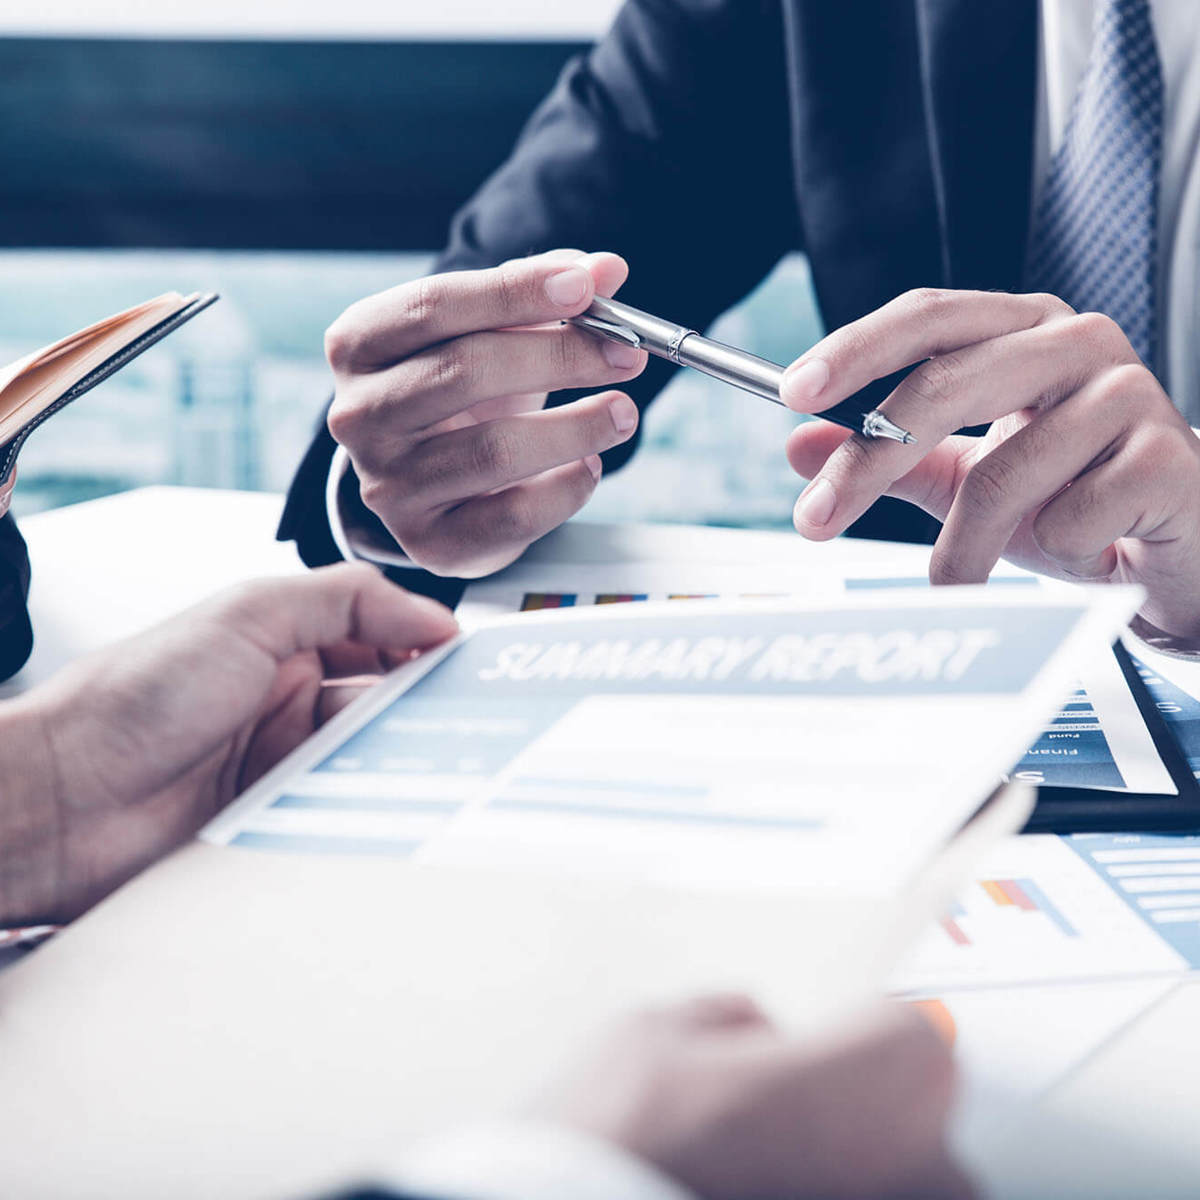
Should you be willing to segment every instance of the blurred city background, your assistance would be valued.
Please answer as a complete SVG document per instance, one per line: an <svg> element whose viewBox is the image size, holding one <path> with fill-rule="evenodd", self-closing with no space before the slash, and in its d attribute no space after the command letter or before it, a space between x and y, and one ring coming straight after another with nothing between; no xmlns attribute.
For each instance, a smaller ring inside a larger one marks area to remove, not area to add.
<svg viewBox="0 0 1200 1200"><path fill-rule="evenodd" d="M0 362L8 362L88 323L164 291L217 290L223 298L217 306L38 431L23 451L13 509L20 514L153 483L280 491L286 486L332 388L321 345L325 328L351 301L425 273L450 211L506 152L515 130L565 60L605 27L615 0L577 0L569 7L528 0L497 7L466 0L439 5L353 0L337 6L274 2L141 4L123 0L48 0L35 10L0 15L0 153L9 165L0 186ZM629 467L605 481L586 513L595 520L642 519L786 528L798 486L783 457L783 438L796 419L762 401L694 375L679 374L646 417L644 447ZM715 336L786 362L820 336L805 261L794 255L714 327ZM390 142L361 141L359 161L347 161L346 135L375 103L395 113ZM170 154L155 142L165 130L183 145ZM445 138L461 121L464 138ZM628 294L636 300L636 262Z"/></svg>

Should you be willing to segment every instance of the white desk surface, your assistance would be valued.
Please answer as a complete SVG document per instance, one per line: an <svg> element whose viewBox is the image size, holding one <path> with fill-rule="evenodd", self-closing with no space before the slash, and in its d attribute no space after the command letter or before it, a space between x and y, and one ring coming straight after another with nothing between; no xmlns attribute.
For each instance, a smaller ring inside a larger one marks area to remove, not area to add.
<svg viewBox="0 0 1200 1200"><path fill-rule="evenodd" d="M278 496L168 488L149 488L26 518L21 526L29 542L34 574L31 605L37 647L28 667L0 693L7 696L36 683L76 656L136 632L223 587L248 578L303 570L292 546L273 541L282 501ZM1022 1129L1022 1164L1005 1160L982 1164L994 1195L1017 1197L1110 1196L1143 1200L1200 1194L1200 983L1183 985L1054 1089ZM604 527L575 525L547 540L532 552L534 558L602 562L624 557L695 558L734 564L765 555L802 558L811 552L798 537L670 527ZM854 543L844 542L822 553L854 555ZM901 561L921 551L894 548Z"/></svg>
<svg viewBox="0 0 1200 1200"><path fill-rule="evenodd" d="M21 674L0 690L0 697L33 686L76 657L146 628L226 587L253 577L303 571L294 546L273 540L283 501L277 495L154 486L23 518L19 525L29 545L32 570L30 606L35 638L33 655Z"/></svg>

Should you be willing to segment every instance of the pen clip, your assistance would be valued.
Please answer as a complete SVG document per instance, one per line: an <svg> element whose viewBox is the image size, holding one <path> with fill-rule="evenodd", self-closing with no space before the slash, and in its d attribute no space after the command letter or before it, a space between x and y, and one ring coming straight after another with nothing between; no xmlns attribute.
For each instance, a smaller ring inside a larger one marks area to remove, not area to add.
<svg viewBox="0 0 1200 1200"><path fill-rule="evenodd" d="M572 323L596 332L637 349L641 347L641 337L635 332L627 327L603 320L585 313L572 319Z"/></svg>

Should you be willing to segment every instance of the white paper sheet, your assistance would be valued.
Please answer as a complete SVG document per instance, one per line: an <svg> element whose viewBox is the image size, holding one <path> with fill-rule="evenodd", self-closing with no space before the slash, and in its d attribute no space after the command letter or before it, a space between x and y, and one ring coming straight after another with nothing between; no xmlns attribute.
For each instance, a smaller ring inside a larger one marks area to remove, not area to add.
<svg viewBox="0 0 1200 1200"><path fill-rule="evenodd" d="M1137 600L1135 594L1107 588L1054 597L1023 589L847 593L835 603L614 605L498 619L441 656L400 675L319 735L208 828L206 839L266 849L395 854L430 862L557 866L714 886L785 887L799 883L884 892L913 877L989 793L1005 766L1055 705L1080 661L1103 647Z"/></svg>
<svg viewBox="0 0 1200 1200"><path fill-rule="evenodd" d="M950 1039L959 1071L959 1092L952 1124L952 1143L968 1164L1004 1140L1029 1115L1040 1098L1074 1072L1179 985L1174 980L1150 979L1095 984L1003 988L947 993L920 1003L927 1015Z"/></svg>
<svg viewBox="0 0 1200 1200"><path fill-rule="evenodd" d="M457 611L465 629L499 615L630 602L672 602L700 598L730 600L791 596L813 599L848 597L877 591L890 595L909 588L928 588L928 546L851 542L806 547L804 556L735 563L694 560L587 562L522 562L497 577L469 585ZM1175 795L1175 785L1161 761L1113 655L1097 654L1081 667L1078 687L1019 761L1009 764L1011 776L1034 785L1099 788L1119 792ZM1004 591L1032 589L1054 594L1070 593L1073 587L1002 563L992 575L988 587ZM1198 733L1197 765L1200 770L1200 737Z"/></svg>
<svg viewBox="0 0 1200 1200"><path fill-rule="evenodd" d="M1200 875L1178 875L1200 869L1200 837L1105 835L1062 837L1047 835L1012 838L990 853L949 911L925 935L891 981L895 992L931 994L950 989L1016 984L1100 980L1182 974L1200 965ZM1188 880L1188 891L1171 891L1181 878ZM1177 901L1184 907L1158 908Z"/></svg>

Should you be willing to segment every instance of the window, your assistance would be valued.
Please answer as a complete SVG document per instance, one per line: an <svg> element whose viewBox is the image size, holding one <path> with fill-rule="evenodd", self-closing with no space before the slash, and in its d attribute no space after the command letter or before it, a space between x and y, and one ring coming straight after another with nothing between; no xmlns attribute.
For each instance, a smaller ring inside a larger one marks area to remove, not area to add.
<svg viewBox="0 0 1200 1200"><path fill-rule="evenodd" d="M0 359L8 361L120 308L167 290L219 290L222 302L34 433L23 452L14 509L18 514L152 483L273 490L285 488L332 389L322 350L324 329L351 301L424 273L429 254L216 253L124 251L0 251ZM592 519L643 519L786 527L798 485L783 457L783 440L797 418L774 406L692 372L680 372L646 417L643 447L632 463L603 484L587 512ZM805 261L787 258L758 290L716 324L713 335L786 363L820 335Z"/></svg>

